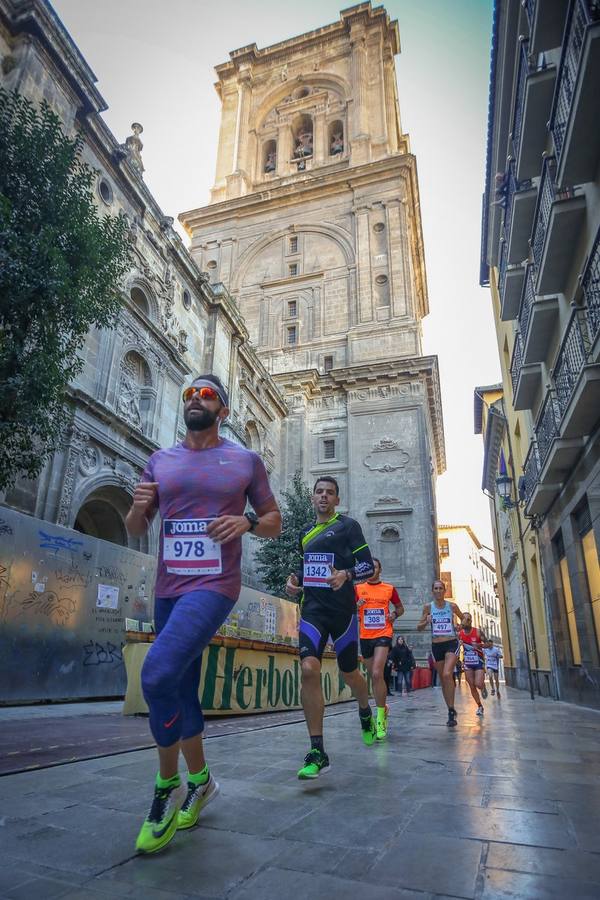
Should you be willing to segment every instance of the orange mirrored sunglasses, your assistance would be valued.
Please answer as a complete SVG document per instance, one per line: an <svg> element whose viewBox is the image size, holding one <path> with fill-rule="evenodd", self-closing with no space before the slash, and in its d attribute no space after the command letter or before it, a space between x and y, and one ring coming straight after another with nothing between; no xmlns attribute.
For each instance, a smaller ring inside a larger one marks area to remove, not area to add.
<svg viewBox="0 0 600 900"><path fill-rule="evenodd" d="M186 403L190 401L196 394L202 399L213 401L220 399L217 391L210 387L206 386L190 386L183 391L183 402Z"/></svg>

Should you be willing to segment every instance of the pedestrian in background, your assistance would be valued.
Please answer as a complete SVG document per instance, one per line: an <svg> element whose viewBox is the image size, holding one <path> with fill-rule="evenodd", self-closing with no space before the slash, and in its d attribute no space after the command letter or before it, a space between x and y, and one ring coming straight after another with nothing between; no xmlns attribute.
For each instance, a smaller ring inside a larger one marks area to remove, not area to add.
<svg viewBox="0 0 600 900"><path fill-rule="evenodd" d="M401 696L403 685L406 687L406 694L410 693L412 686L412 671L416 665L412 651L405 642L404 637L397 637L396 643L391 652L392 658L397 672L396 679L396 690Z"/></svg>
<svg viewBox="0 0 600 900"><path fill-rule="evenodd" d="M390 648L384 669L384 679L386 686L388 696L393 694L391 687L391 683L393 675L393 671L394 663L392 655L392 648Z"/></svg>

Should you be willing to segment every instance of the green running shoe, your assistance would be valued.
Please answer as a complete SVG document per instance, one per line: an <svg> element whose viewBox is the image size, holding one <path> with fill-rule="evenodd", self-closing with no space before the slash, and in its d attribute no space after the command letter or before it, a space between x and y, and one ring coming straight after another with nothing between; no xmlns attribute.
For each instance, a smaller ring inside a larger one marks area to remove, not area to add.
<svg viewBox="0 0 600 900"><path fill-rule="evenodd" d="M304 765L297 773L299 779L304 780L315 779L330 769L329 758L325 753L317 749L311 749L304 759Z"/></svg>
<svg viewBox="0 0 600 900"><path fill-rule="evenodd" d="M376 734L376 740L381 741L385 740L387 736L388 715L389 708L386 704L385 708L378 708L377 711Z"/></svg>
<svg viewBox="0 0 600 900"><path fill-rule="evenodd" d="M367 719L363 719L361 716L360 720L362 731L362 735L363 741L366 746L371 746L375 742L377 735L377 730L374 718L372 715Z"/></svg>
<svg viewBox="0 0 600 900"><path fill-rule="evenodd" d="M219 792L219 784L210 774L207 783L197 785L192 782L188 781L187 788L187 794L178 814L177 821L177 829L182 830L189 829L196 825L201 811Z"/></svg>
<svg viewBox="0 0 600 900"><path fill-rule="evenodd" d="M178 812L182 802L182 792L180 787L163 788L155 787L153 802L149 813L142 826L136 842L136 852L143 854L149 854L159 851L169 843L176 833Z"/></svg>

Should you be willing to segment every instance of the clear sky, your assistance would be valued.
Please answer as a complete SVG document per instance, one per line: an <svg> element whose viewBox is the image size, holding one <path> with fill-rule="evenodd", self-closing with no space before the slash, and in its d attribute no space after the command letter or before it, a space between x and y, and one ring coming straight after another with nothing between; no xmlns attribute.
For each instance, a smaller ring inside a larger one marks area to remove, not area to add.
<svg viewBox="0 0 600 900"><path fill-rule="evenodd" d="M492 0L389 0L385 5L391 17L399 21L401 48L397 69L402 124L417 158L431 314L424 322L424 352L439 355L448 468L438 482L438 514L440 523L469 523L484 543L491 542L488 503L481 492L482 436L473 436L473 387L498 381L500 373L489 291L478 286L481 209L484 174ZM124 141L134 120L143 124L145 180L166 214L176 217L178 213L207 203L214 177L220 105L214 87L214 65L226 61L230 50L255 42L260 48L339 19L339 10L351 5L350 0L303 0L297 3L267 0L54 0L54 6L98 79L98 87L109 106L104 118L120 142Z"/></svg>

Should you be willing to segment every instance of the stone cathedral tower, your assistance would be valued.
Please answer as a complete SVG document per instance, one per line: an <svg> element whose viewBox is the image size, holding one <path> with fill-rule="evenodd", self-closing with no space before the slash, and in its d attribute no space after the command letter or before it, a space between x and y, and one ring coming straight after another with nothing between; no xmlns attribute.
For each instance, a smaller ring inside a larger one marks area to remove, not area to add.
<svg viewBox="0 0 600 900"><path fill-rule="evenodd" d="M290 411L283 428L280 461L282 485L300 467L309 483L319 474L333 473L341 483L341 508L361 520L373 551L383 562L385 578L396 584L409 610L402 623L410 628L438 567L434 479L445 467L442 415L436 357L422 356L421 321L428 309L416 165L400 123L393 56L399 52L399 29L383 9L366 2L343 11L338 22L260 50L254 43L231 53L229 61L216 67L222 114L215 184L209 205L179 216L192 238L192 255L214 283L223 282L236 300L258 354L285 394ZM249 420L246 431L250 444L260 447L260 436ZM240 378L260 391L252 372L241 371Z"/></svg>

